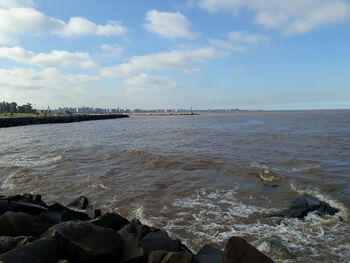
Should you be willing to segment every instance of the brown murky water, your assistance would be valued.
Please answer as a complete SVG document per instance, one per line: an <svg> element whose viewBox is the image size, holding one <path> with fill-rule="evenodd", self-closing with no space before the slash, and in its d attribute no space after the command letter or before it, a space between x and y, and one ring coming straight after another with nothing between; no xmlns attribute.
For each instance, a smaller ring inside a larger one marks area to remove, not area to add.
<svg viewBox="0 0 350 263"><path fill-rule="evenodd" d="M114 211L130 218L136 217L145 223L166 229L173 237L183 239L195 251L208 242L223 248L223 241L234 235L243 236L252 243L268 238L280 241L290 250L293 259L285 259L271 251L265 252L279 262L350 262L350 226L349 222L350 192L350 111L301 111L297 112L264 112L209 116L132 117L128 119L109 120L78 123L28 126L0 129L0 195L28 192L43 194L46 201L56 200L65 203L80 195L85 195L93 201L95 206L107 211ZM333 216L320 217L311 213L305 220L266 218L268 214L275 213L287 208L293 199L303 193L309 193L339 208L341 212ZM264 182L259 178L259 174L278 177L278 181Z"/></svg>

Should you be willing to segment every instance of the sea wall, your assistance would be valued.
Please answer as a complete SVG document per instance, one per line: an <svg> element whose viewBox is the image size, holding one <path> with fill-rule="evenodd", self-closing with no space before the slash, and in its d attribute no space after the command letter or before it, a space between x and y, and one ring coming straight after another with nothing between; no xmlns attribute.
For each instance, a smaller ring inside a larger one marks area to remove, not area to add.
<svg viewBox="0 0 350 263"><path fill-rule="evenodd" d="M126 118L130 116L122 114L102 114L100 115L72 115L58 116L54 116L22 117L14 117L0 118L0 128L7 127L19 126L28 125L42 124L63 123L78 122L85 121L102 120L109 119Z"/></svg>

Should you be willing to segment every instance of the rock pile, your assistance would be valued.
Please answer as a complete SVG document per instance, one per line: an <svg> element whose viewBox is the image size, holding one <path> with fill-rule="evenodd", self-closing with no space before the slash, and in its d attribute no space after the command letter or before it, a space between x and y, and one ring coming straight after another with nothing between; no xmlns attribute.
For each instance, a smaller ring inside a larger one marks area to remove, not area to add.
<svg viewBox="0 0 350 263"><path fill-rule="evenodd" d="M22 126L26 125L47 124L62 123L79 122L83 121L104 120L109 119L126 118L130 116L123 114L101 114L99 115L67 115L49 116L27 117L18 117L0 118L0 128L7 127Z"/></svg>
<svg viewBox="0 0 350 263"><path fill-rule="evenodd" d="M129 221L117 214L111 213L101 214L100 210L93 210L90 206L87 198L81 197L66 206L56 203L49 205L42 201L40 195L25 194L6 197L0 197L0 263L7 263L118 263L236 263L274 262L272 260L260 252L242 238L234 237L228 240L224 251L206 244L195 256L180 240L172 240L167 232L150 226L144 225L138 220Z"/></svg>

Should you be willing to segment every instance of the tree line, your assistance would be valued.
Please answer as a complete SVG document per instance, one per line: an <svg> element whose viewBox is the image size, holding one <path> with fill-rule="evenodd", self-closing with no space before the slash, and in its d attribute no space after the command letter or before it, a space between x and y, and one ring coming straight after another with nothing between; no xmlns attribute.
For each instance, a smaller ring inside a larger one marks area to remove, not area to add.
<svg viewBox="0 0 350 263"><path fill-rule="evenodd" d="M0 103L0 114L3 113L35 113L37 112L33 107L31 103L28 103L20 106L15 102L11 102L11 103L3 101L3 102Z"/></svg>

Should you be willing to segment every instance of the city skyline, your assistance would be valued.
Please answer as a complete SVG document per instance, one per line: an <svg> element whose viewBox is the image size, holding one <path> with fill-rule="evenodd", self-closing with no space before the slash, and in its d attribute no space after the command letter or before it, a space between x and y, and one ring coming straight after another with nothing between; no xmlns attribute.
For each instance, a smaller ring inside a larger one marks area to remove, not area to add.
<svg viewBox="0 0 350 263"><path fill-rule="evenodd" d="M141 2L133 1L88 1L0 0L0 83L1 101L15 101L21 104L32 102L37 108L77 106L92 105L99 108L158 109L194 108L199 109L313 109L350 108L350 53L348 47L350 43L350 2L346 0L306 0L302 1L272 0L181 0L168 2L153 0Z"/></svg>

